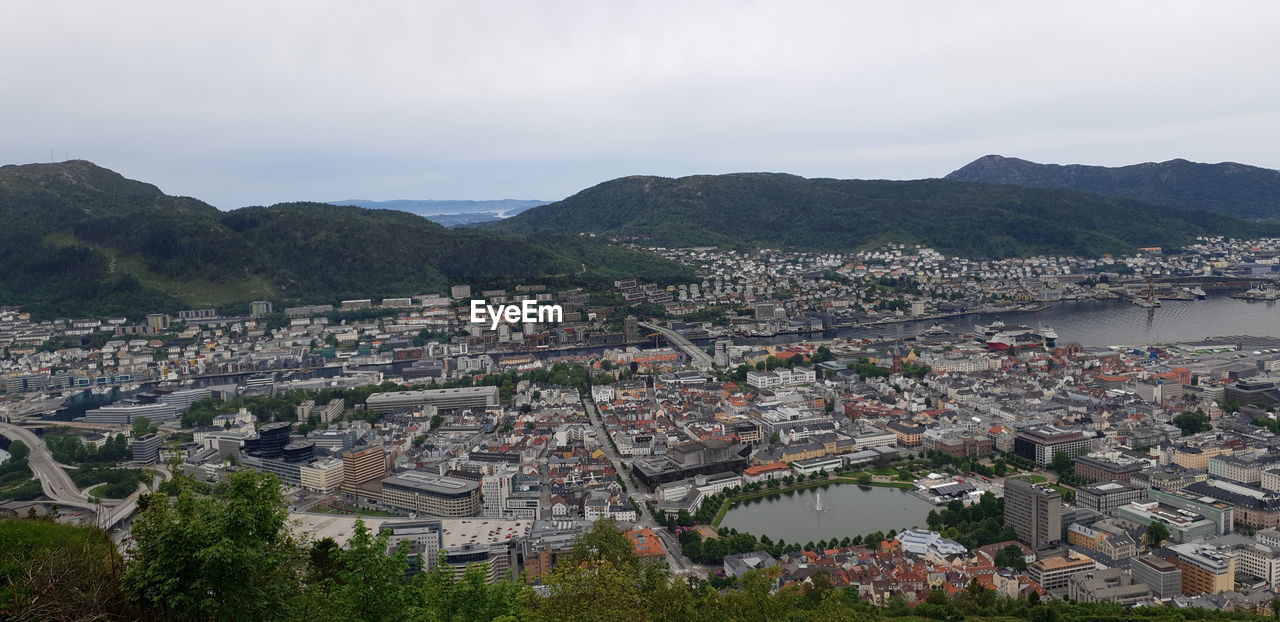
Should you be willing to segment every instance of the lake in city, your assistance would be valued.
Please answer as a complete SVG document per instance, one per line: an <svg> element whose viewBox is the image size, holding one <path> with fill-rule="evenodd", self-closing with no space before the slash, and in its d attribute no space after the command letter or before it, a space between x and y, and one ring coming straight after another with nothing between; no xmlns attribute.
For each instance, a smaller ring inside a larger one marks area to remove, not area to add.
<svg viewBox="0 0 1280 622"><path fill-rule="evenodd" d="M902 530L913 526L926 527L925 517L934 506L902 489L885 487L860 486L853 484L831 484L824 487L816 487L738 503L726 513L720 525L759 536L767 535L775 541L804 542L865 535L875 531ZM818 512L817 505L819 494L824 509Z"/></svg>

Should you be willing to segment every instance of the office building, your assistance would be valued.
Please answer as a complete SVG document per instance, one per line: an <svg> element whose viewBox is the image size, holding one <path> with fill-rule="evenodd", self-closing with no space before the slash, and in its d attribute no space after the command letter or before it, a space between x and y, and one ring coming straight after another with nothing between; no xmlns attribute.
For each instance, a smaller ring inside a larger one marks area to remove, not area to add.
<svg viewBox="0 0 1280 622"><path fill-rule="evenodd" d="M675 446L666 456L654 456L637 459L632 462L632 472L639 481L652 488L665 483L677 481L698 475L705 475L729 471L741 472L746 468L751 447L747 444L730 444L715 439L685 443Z"/></svg>
<svg viewBox="0 0 1280 622"><path fill-rule="evenodd" d="M1173 542L1184 542L1201 538L1221 535L1215 522L1193 511L1162 504L1156 501L1144 501L1129 504L1115 509L1114 516L1132 529L1145 529L1154 522L1164 523L1169 532L1169 540Z"/></svg>
<svg viewBox="0 0 1280 622"><path fill-rule="evenodd" d="M1235 528L1235 522L1236 510L1231 504L1198 494L1186 489L1170 491L1153 488L1147 491L1148 499L1183 512L1177 512L1192 521L1196 515L1213 522L1215 528L1213 535L1222 535L1232 533Z"/></svg>
<svg viewBox="0 0 1280 622"><path fill-rule="evenodd" d="M1072 553L1065 556L1044 558L1032 563L1027 566L1027 574L1047 591L1060 590L1067 587L1070 579L1074 575L1085 573L1095 570L1096 564L1092 558L1078 553Z"/></svg>
<svg viewBox="0 0 1280 622"><path fill-rule="evenodd" d="M1237 554L1229 547L1217 547L1200 543L1183 543L1167 547L1173 554L1169 561L1178 567L1182 573L1182 594L1190 596L1205 594L1215 594L1234 589Z"/></svg>
<svg viewBox="0 0 1280 622"><path fill-rule="evenodd" d="M405 471L382 479L383 500L385 504L408 512L443 517L462 517L479 515L481 508L480 482L419 471Z"/></svg>
<svg viewBox="0 0 1280 622"><path fill-rule="evenodd" d="M1105 515L1111 515L1117 507L1146 499L1146 490L1119 482L1111 481L1076 488L1076 506L1090 509Z"/></svg>
<svg viewBox="0 0 1280 622"><path fill-rule="evenodd" d="M323 494L330 494L340 489L344 479L343 462L337 459L331 458L312 462L300 467L300 485L307 490Z"/></svg>
<svg viewBox="0 0 1280 622"><path fill-rule="evenodd" d="M1081 431L1064 429L1054 426L1037 426L1022 431L1017 434L1014 441L1014 454L1032 461L1041 466L1049 465L1057 453L1063 453L1073 458L1078 455L1092 451L1094 438Z"/></svg>
<svg viewBox="0 0 1280 622"><path fill-rule="evenodd" d="M143 436L134 438L130 443L130 448L132 456L132 461L147 464L158 462L160 450L163 446L163 438L157 433L152 433Z"/></svg>
<svg viewBox="0 0 1280 622"><path fill-rule="evenodd" d="M367 409L377 413L400 412L408 412L432 406L442 410L481 409L499 406L499 388L495 386L482 386L447 389L438 389L376 393L370 396L366 401Z"/></svg>
<svg viewBox="0 0 1280 622"><path fill-rule="evenodd" d="M1005 503L1004 512L1005 524L1012 526L1017 534L1018 540L1036 550L1041 550L1058 546L1062 537L1062 505L1061 494L1055 490L1018 479L1007 479L1005 485Z"/></svg>
<svg viewBox="0 0 1280 622"><path fill-rule="evenodd" d="M1182 583L1182 573L1178 566L1163 558L1152 555L1146 555L1135 559L1130 568L1135 582L1146 585L1156 598L1166 599L1181 595Z"/></svg>
<svg viewBox="0 0 1280 622"><path fill-rule="evenodd" d="M1130 483L1131 476L1158 462L1153 457L1128 450L1110 450L1112 451L1093 452L1076 457L1073 471L1076 476L1088 482L1111 481Z"/></svg>
<svg viewBox="0 0 1280 622"><path fill-rule="evenodd" d="M357 451L344 453L342 457L343 465L343 481L341 488L344 493L359 496L371 497L377 499L381 499L381 480L385 477L387 470L387 461L385 452L381 446L374 446Z"/></svg>
<svg viewBox="0 0 1280 622"><path fill-rule="evenodd" d="M1126 606L1135 604L1148 598L1151 594L1150 588L1119 568L1107 568L1072 574L1068 580L1068 598L1075 602L1089 603L1098 602L1111 602Z"/></svg>
<svg viewBox="0 0 1280 622"><path fill-rule="evenodd" d="M1280 523L1280 494L1245 485L1218 479L1211 479L1191 484L1183 488L1184 492L1230 505L1233 509L1233 516L1236 524L1255 529L1276 528Z"/></svg>

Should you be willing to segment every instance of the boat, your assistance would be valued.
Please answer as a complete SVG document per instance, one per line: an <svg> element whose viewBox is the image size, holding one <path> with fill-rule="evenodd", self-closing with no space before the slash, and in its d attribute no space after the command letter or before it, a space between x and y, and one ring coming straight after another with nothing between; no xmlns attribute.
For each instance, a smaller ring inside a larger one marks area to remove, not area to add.
<svg viewBox="0 0 1280 622"><path fill-rule="evenodd" d="M1207 294L1202 288L1199 287L1189 288L1188 290L1191 294L1197 298L1202 300L1206 298Z"/></svg>
<svg viewBox="0 0 1280 622"><path fill-rule="evenodd" d="M940 336L944 335L948 335L951 333L939 323L935 323L923 332L924 335Z"/></svg>
<svg viewBox="0 0 1280 622"><path fill-rule="evenodd" d="M1252 284L1249 290L1231 295L1232 299L1240 299L1250 301L1271 301L1280 300L1280 290L1269 284L1263 286L1259 284Z"/></svg>
<svg viewBox="0 0 1280 622"><path fill-rule="evenodd" d="M1025 325L1019 325L1015 327L1009 327L998 320L987 325L975 325L974 339L988 348L999 351L1018 350L1038 348L1052 348L1056 346L1057 333L1052 328L1044 327L1033 329Z"/></svg>
<svg viewBox="0 0 1280 622"><path fill-rule="evenodd" d="M1040 348L1055 348L1057 336L1056 331L1050 328L1036 330L1023 326L1011 330L1007 330L997 333L986 340L985 345L988 349L999 351L1022 350Z"/></svg>

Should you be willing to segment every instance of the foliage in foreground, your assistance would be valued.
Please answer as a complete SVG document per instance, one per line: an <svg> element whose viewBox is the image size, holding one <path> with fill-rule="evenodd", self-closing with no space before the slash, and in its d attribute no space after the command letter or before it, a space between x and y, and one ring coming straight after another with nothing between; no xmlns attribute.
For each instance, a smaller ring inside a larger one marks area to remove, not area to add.
<svg viewBox="0 0 1280 622"><path fill-rule="evenodd" d="M135 546L123 564L109 536L100 530L29 520L0 520L0 617L19 619L333 620L416 620L434 622L542 622L861 621L903 616L950 620L996 617L1044 621L1205 619L1262 620L1263 616L1159 607L1131 610L1104 604L1041 603L1001 597L974 584L951 598L937 590L913 608L896 596L879 608L862 601L856 588L836 588L820 573L810 583L774 591L776 574L751 572L722 591L703 581L671 576L664 566L638 559L615 524L600 520L537 588L514 582L485 584L486 568L474 565L457 578L449 567L415 572L405 551L391 548L385 534L373 534L360 523L345 549L331 540L313 541L293 535L288 526L278 482L273 475L241 471L208 497L197 497L183 481L176 500L160 493L145 497L145 508L134 524Z"/></svg>

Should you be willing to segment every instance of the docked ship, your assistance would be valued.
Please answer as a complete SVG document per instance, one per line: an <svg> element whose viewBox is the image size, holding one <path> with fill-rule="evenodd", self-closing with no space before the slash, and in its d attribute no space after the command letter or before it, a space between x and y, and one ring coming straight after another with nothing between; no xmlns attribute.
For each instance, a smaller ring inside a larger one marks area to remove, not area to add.
<svg viewBox="0 0 1280 622"><path fill-rule="evenodd" d="M1052 328L1045 327L1037 329L1033 329L1025 325L1009 327L998 320L988 325L975 325L975 339L989 349L998 351L1023 350L1041 348L1054 348L1056 344L1057 334Z"/></svg>
<svg viewBox="0 0 1280 622"><path fill-rule="evenodd" d="M1269 284L1265 285L1254 283L1247 291L1231 295L1231 298L1252 301L1271 301L1280 300L1280 290Z"/></svg>

